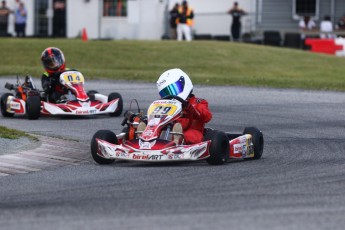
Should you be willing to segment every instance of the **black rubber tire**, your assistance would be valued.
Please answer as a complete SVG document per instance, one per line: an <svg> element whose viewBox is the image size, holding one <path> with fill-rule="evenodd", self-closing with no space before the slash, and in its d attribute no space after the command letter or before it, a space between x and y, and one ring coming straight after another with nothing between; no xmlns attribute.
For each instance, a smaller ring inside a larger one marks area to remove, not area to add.
<svg viewBox="0 0 345 230"><path fill-rule="evenodd" d="M254 155L253 159L260 159L263 153L264 144L264 140L263 135L261 131L255 127L246 127L243 132L243 134L248 134L252 135L252 139L254 151Z"/></svg>
<svg viewBox="0 0 345 230"><path fill-rule="evenodd" d="M89 96L90 101L95 101L95 95L93 94L100 93L98 91L94 90L90 90L87 92L88 98Z"/></svg>
<svg viewBox="0 0 345 230"><path fill-rule="evenodd" d="M219 131L215 130L207 129L205 132L204 137L204 141L209 140L211 140L211 144L209 149L210 153L210 157L205 160L211 165L221 165L227 162L229 158L230 153L229 146L229 140L224 132Z"/></svg>
<svg viewBox="0 0 345 230"><path fill-rule="evenodd" d="M118 141L116 135L112 131L108 130L98 130L93 136L91 142L91 153L94 160L96 162L99 164L110 164L114 162L114 160L112 159L107 159L100 157L97 153L98 149L98 145L96 139L96 138L107 141L108 142L114 144L118 144Z"/></svg>
<svg viewBox="0 0 345 230"><path fill-rule="evenodd" d="M123 101L122 97L119 93L113 92L114 93L110 93L108 97L108 102L112 101L113 100L118 98L119 99L118 104L118 106L116 110L114 111L116 112L110 113L110 116L120 116L122 114L123 110Z"/></svg>
<svg viewBox="0 0 345 230"><path fill-rule="evenodd" d="M29 96L26 101L27 116L29 120L35 120L39 118L41 110L41 101L40 96Z"/></svg>
<svg viewBox="0 0 345 230"><path fill-rule="evenodd" d="M4 117L13 117L14 115L14 113L9 113L5 110L7 110L7 106L6 104L8 96L12 96L14 95L10 93L6 93L2 95L0 101L1 112Z"/></svg>

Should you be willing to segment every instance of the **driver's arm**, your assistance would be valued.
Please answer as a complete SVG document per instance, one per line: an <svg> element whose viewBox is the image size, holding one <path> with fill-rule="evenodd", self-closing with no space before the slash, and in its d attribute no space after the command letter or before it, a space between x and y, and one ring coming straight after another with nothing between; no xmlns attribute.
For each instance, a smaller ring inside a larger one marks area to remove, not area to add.
<svg viewBox="0 0 345 230"><path fill-rule="evenodd" d="M209 109L208 107L208 103L206 100L202 99L195 99L197 100L193 103L189 103L188 107L186 108L188 115L194 119L200 120L205 123L209 122L212 118L212 114Z"/></svg>
<svg viewBox="0 0 345 230"><path fill-rule="evenodd" d="M199 119L200 119L205 123L209 122L212 118L212 114L209 109L208 106L208 102L206 100L202 99L197 99L197 103L194 107L200 115L199 114Z"/></svg>

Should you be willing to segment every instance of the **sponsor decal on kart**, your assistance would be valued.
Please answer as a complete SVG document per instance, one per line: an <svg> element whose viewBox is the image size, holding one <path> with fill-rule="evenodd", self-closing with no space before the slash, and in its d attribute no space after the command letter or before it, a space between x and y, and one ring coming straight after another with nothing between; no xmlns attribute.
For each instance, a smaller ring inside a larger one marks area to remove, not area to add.
<svg viewBox="0 0 345 230"><path fill-rule="evenodd" d="M242 148L242 156L244 159L247 155L247 146L245 143Z"/></svg>
<svg viewBox="0 0 345 230"><path fill-rule="evenodd" d="M243 149L243 145L241 144L235 144L233 145L234 153L234 154L241 153Z"/></svg>
<svg viewBox="0 0 345 230"><path fill-rule="evenodd" d="M159 124L161 119L159 118L153 118L152 120L151 118L148 124L148 126L152 126L151 127L155 126Z"/></svg>
<svg viewBox="0 0 345 230"><path fill-rule="evenodd" d="M76 110L76 114L89 114L89 111L87 110Z"/></svg>
<svg viewBox="0 0 345 230"><path fill-rule="evenodd" d="M140 139L139 138L139 143L140 149L150 149L155 145L156 141L155 139L155 141L147 142L143 141Z"/></svg>
<svg viewBox="0 0 345 230"><path fill-rule="evenodd" d="M172 100L156 100L158 101L154 101L151 105L164 104L169 104L174 105L178 102L179 103L178 101Z"/></svg>
<svg viewBox="0 0 345 230"><path fill-rule="evenodd" d="M157 160L161 160L163 156L164 155L158 155L142 154L132 154L132 159L135 160L153 160L153 161Z"/></svg>
<svg viewBox="0 0 345 230"><path fill-rule="evenodd" d="M185 159L185 155L183 154L175 154L171 153L167 155L168 159L171 160L180 160Z"/></svg>
<svg viewBox="0 0 345 230"><path fill-rule="evenodd" d="M129 153L118 150L115 151L115 156L118 157L125 158L129 158Z"/></svg>
<svg viewBox="0 0 345 230"><path fill-rule="evenodd" d="M94 109L95 110L76 110L76 114L81 115L90 114L94 114L98 111Z"/></svg>
<svg viewBox="0 0 345 230"><path fill-rule="evenodd" d="M253 151L252 140L251 135L247 134L244 135L230 141L230 146L232 150L231 149L230 157L233 158L248 158L253 157L254 152Z"/></svg>
<svg viewBox="0 0 345 230"><path fill-rule="evenodd" d="M194 149L190 152L191 158L199 158L206 150L207 145L204 145L199 147L198 145L198 148Z"/></svg>
<svg viewBox="0 0 345 230"><path fill-rule="evenodd" d="M86 103L79 103L83 106L82 107L86 108L85 107L87 108L90 107L90 102Z"/></svg>
<svg viewBox="0 0 345 230"><path fill-rule="evenodd" d="M152 136L153 135L153 131L151 129L147 129L143 134L145 136Z"/></svg>
<svg viewBox="0 0 345 230"><path fill-rule="evenodd" d="M18 102L11 101L9 105L10 109L17 110L21 109L20 108L20 103Z"/></svg>
<svg viewBox="0 0 345 230"><path fill-rule="evenodd" d="M247 144L246 142L247 146L247 155L248 157L252 157L254 156L254 152L252 139L251 137L247 139Z"/></svg>

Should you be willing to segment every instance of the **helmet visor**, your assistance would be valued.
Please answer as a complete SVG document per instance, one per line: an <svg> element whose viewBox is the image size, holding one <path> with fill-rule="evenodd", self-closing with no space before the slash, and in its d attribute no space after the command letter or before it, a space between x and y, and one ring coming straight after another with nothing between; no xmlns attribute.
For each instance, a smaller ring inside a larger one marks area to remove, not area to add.
<svg viewBox="0 0 345 230"><path fill-rule="evenodd" d="M179 80L174 83L171 84L167 86L159 92L159 96L160 94L161 98L163 98L170 95L174 95L176 96L182 92L184 92L183 91L185 84L185 80L183 76L181 76Z"/></svg>
<svg viewBox="0 0 345 230"><path fill-rule="evenodd" d="M62 60L58 56L58 58L54 56L49 56L42 62L44 63L44 67L51 70L56 70L60 68L63 64Z"/></svg>

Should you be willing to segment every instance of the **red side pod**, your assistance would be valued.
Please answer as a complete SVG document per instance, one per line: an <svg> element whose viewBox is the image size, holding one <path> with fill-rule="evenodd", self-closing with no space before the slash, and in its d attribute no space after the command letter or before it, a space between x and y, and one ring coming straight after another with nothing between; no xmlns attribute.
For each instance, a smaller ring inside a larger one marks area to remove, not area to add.
<svg viewBox="0 0 345 230"><path fill-rule="evenodd" d="M232 158L241 159L242 157L242 151L243 145L242 147L240 138L236 138L234 139L230 141L229 140L230 150L230 158Z"/></svg>
<svg viewBox="0 0 345 230"><path fill-rule="evenodd" d="M15 98L10 102L10 105L9 105L12 111L16 113L17 114L25 114L26 111L24 105L25 107L25 101L21 99Z"/></svg>

